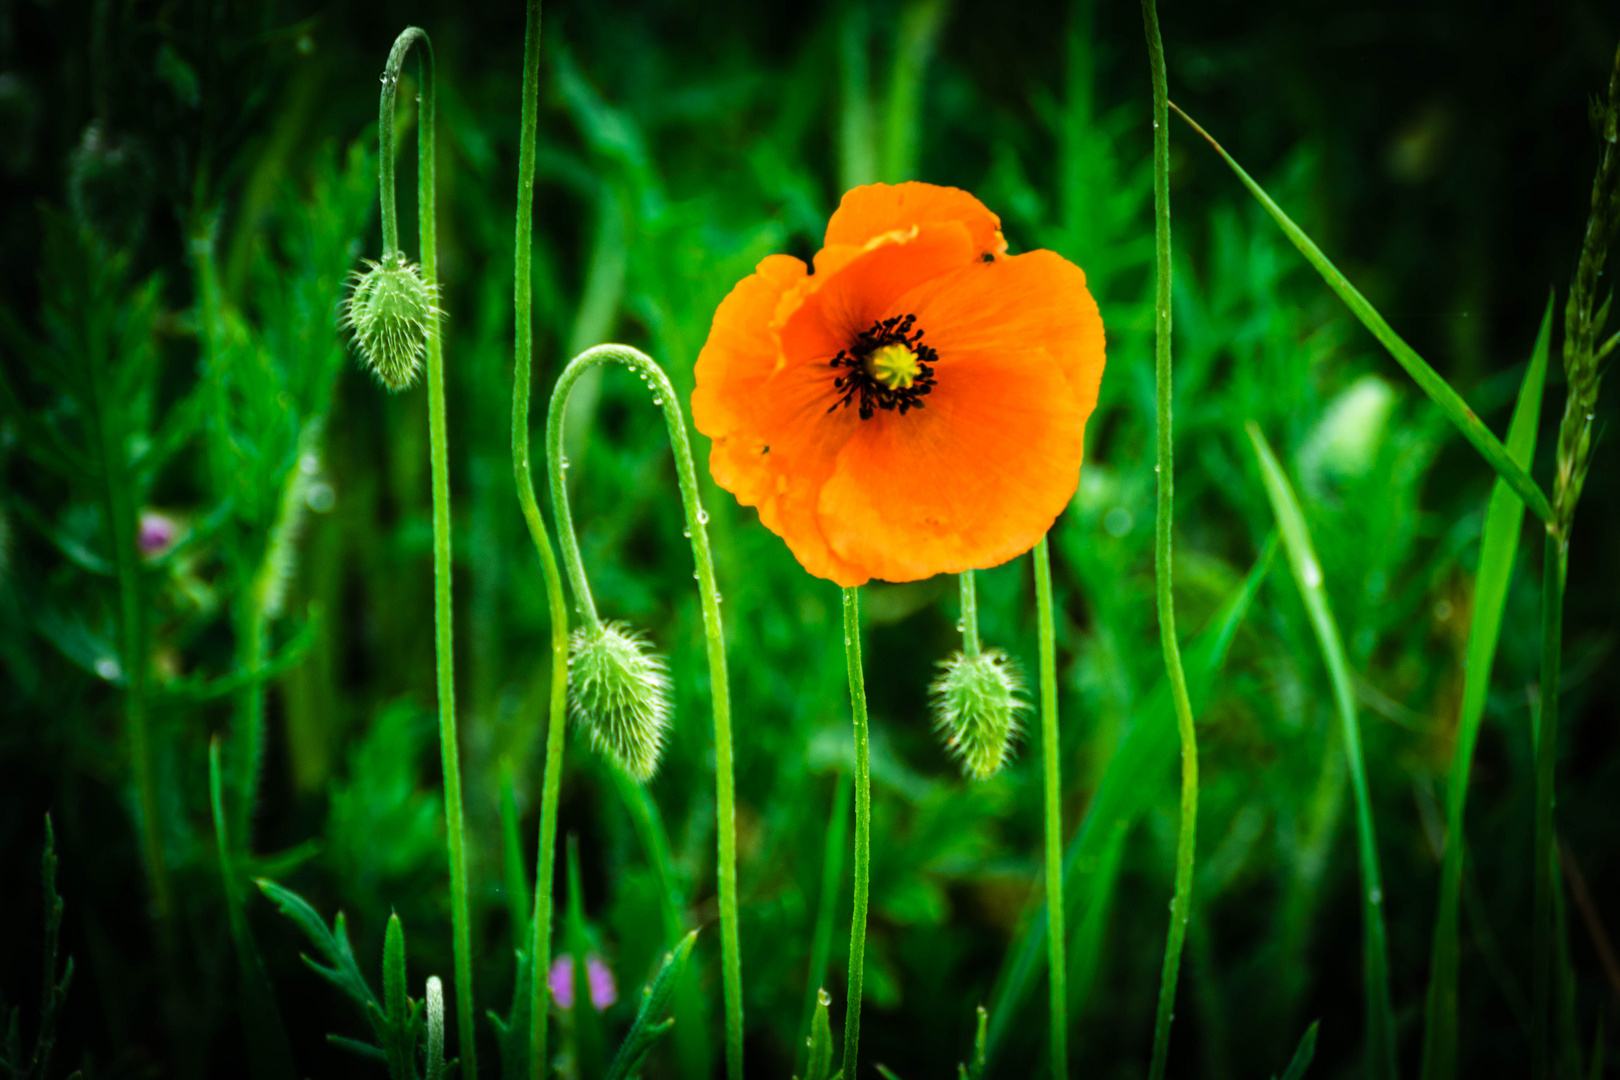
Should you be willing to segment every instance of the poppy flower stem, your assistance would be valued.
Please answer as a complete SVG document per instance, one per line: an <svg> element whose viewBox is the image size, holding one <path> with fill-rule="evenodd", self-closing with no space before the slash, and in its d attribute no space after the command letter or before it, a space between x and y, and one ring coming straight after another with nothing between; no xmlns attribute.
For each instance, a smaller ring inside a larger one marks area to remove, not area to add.
<svg viewBox="0 0 1620 1080"><path fill-rule="evenodd" d="M547 431L548 462L560 547L586 625L599 629L602 625L589 592L569 507L563 473L563 427L568 397L578 379L595 364L621 363L635 371L652 388L653 402L662 408L671 443L698 579L711 679L716 758L716 792L720 907L725 1011L727 1075L730 1080L741 1080L743 1019L737 917L735 819L729 686L720 612L721 595L717 587L706 529L708 516L701 506L690 442L675 392L663 370L646 354L626 345L606 344L588 349L568 363L552 394Z"/></svg>
<svg viewBox="0 0 1620 1080"><path fill-rule="evenodd" d="M530 930L531 986L529 1049L529 1080L546 1080L551 927L557 815L564 742L568 675L568 617L560 572L535 495L530 460L533 196L540 82L541 0L530 0L527 7L515 247L515 352L512 431L514 473L520 506L543 569L550 612L552 665L546 747L537 848L536 888Z"/></svg>
<svg viewBox="0 0 1620 1080"><path fill-rule="evenodd" d="M1176 635L1172 589L1173 441L1172 430L1171 299L1171 252L1169 200L1168 97L1163 49L1154 0L1142 0L1144 27L1149 51L1153 92L1153 160L1156 266L1155 310L1157 507L1155 544L1156 594L1162 649L1181 742L1182 778L1180 817L1171 918L1162 972L1149 1080L1163 1080L1181 956L1190 912L1198 804L1198 765L1196 733Z"/></svg>
<svg viewBox="0 0 1620 1080"><path fill-rule="evenodd" d="M960 624L964 642L963 652L969 659L980 656L981 648L977 622L975 577L972 569L959 574L961 619Z"/></svg>
<svg viewBox="0 0 1620 1080"><path fill-rule="evenodd" d="M1038 612L1040 682L1044 776L1045 873L1048 905L1052 1075L1059 1080L1067 1078L1066 976L1061 825L1061 789L1054 620L1048 540L1044 534L1033 552Z"/></svg>
<svg viewBox="0 0 1620 1080"><path fill-rule="evenodd" d="M470 943L470 920L454 689L450 518L443 352L436 307L429 310L426 349L431 459L435 601L435 648L452 910L455 984L460 1059L465 1076L477 1075L475 1024ZM401 69L412 46L419 45L420 78L418 115L419 233L421 275L432 289L437 287L435 189L435 73L431 40L422 28L408 26L394 42L383 74L379 119L379 173L385 259L399 252L397 217L395 205L393 115Z"/></svg>
<svg viewBox="0 0 1620 1080"><path fill-rule="evenodd" d="M856 1077L864 971L864 959L869 891L870 857L870 752L867 709L861 654L858 590L852 586L843 589L844 632L851 697L855 748L855 807L854 884L842 1077Z"/></svg>

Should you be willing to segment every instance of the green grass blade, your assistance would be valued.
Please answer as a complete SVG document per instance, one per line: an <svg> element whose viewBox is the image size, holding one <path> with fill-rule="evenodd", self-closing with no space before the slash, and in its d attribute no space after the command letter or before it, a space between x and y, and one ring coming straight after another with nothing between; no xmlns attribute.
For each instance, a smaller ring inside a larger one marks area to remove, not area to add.
<svg viewBox="0 0 1620 1080"><path fill-rule="evenodd" d="M828 969L835 920L849 831L849 810L852 794L852 781L847 773L840 772L836 779L825 845L820 891L812 933L805 999L799 1030L814 1029L815 1019L825 1013L827 1006L821 1002ZM801 1069L812 1080L816 1080L816 1066L805 1059L814 1056L813 1039L797 1055ZM830 1059L824 1073L830 1068Z"/></svg>
<svg viewBox="0 0 1620 1080"><path fill-rule="evenodd" d="M238 1008L248 1049L251 1075L257 1080L291 1080L297 1073L273 991L245 918L228 835L224 806L220 763L219 740L217 736L209 744L209 786L218 857L222 876L229 924L239 966Z"/></svg>
<svg viewBox="0 0 1620 1080"><path fill-rule="evenodd" d="M527 944L529 929L530 897L523 855L511 764L509 760L503 760L500 770L500 818L502 834L503 872L514 950L521 953Z"/></svg>
<svg viewBox="0 0 1620 1080"><path fill-rule="evenodd" d="M1386 933L1383 917L1383 895L1367 779L1349 670L1338 629L1328 604L1322 572L1298 501L1281 467L1257 425L1250 421L1246 426L1260 465L1266 491L1279 526L1290 565L1327 665L1342 726L1355 800L1364 926L1364 971L1367 1017L1366 1073L1377 1080L1396 1076L1394 1022L1389 989Z"/></svg>
<svg viewBox="0 0 1620 1080"><path fill-rule="evenodd" d="M1302 1080L1314 1057L1319 1021L1311 1023L1302 1037L1296 1051L1283 1075L1281 1080Z"/></svg>
<svg viewBox="0 0 1620 1080"><path fill-rule="evenodd" d="M1448 789L1446 838L1428 992L1423 1067L1424 1080L1451 1080L1456 1074L1458 1027L1458 912L1463 865L1464 815L1471 764L1489 688L1492 667L1522 524L1524 504L1500 478L1493 487L1484 524L1465 671L1465 683ZM1507 446L1515 461L1527 469L1531 465L1549 350L1553 302L1550 297L1510 425Z"/></svg>
<svg viewBox="0 0 1620 1080"><path fill-rule="evenodd" d="M1438 406L1487 461L1542 521L1552 520L1552 508L1546 496L1460 396L1432 367L1398 336L1378 312L1289 217L1208 133L1172 103L1170 107L1211 144L1336 294Z"/></svg>

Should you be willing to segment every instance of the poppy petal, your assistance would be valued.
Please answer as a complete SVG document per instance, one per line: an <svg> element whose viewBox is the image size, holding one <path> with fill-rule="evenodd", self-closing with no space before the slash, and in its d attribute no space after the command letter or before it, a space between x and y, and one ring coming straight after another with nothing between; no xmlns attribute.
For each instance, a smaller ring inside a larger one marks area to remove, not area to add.
<svg viewBox="0 0 1620 1080"><path fill-rule="evenodd" d="M1039 347L959 356L923 409L901 416L887 411L860 425L839 454L836 467L821 490L818 506L821 530L835 555L870 576L896 582L998 565L1030 549L1051 526L1077 488L1088 408L1084 408L1051 356Z"/></svg>
<svg viewBox="0 0 1620 1080"><path fill-rule="evenodd" d="M926 342L939 353L942 383L953 357L999 351L1023 351L1035 347L1044 349L1061 370L1076 398L1088 415L1095 405L1105 362L1104 328L1098 308L1087 288L1084 271L1051 251L1039 250L988 263L980 263L931 280L895 302L889 314L914 314L926 333Z"/></svg>
<svg viewBox="0 0 1620 1080"><path fill-rule="evenodd" d="M986 253L998 256L1006 250L1006 242L1000 231L1000 219L971 194L960 189L915 182L895 184L874 184L857 187L846 192L828 224L823 245L829 248L838 245L864 246L877 236L918 226L958 221L969 230L976 258Z"/></svg>

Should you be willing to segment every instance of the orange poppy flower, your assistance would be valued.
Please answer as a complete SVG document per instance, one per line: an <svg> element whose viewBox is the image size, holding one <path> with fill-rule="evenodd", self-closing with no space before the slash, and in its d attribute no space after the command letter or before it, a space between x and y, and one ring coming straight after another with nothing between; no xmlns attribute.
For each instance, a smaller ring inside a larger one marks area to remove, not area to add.
<svg viewBox="0 0 1620 1080"><path fill-rule="evenodd" d="M998 565L1032 548L1077 490L1085 423L1095 405L1104 363L1104 330L1082 270L1048 250L1008 256L997 216L964 190L919 183L862 186L848 192L830 221L812 272L796 257L770 255L722 301L698 361L692 405L695 426L712 440L710 467L715 479L781 537L808 571L849 587L874 578L900 582Z"/></svg>

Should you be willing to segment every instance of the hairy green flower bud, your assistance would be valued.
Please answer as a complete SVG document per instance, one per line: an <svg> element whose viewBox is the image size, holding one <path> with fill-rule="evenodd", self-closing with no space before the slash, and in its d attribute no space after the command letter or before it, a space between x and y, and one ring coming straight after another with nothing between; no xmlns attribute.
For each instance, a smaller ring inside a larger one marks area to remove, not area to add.
<svg viewBox="0 0 1620 1080"><path fill-rule="evenodd" d="M949 753L960 761L966 775L976 780L986 779L999 771L1009 757L1011 741L1021 732L1020 718L1030 707L1022 697L1023 685L1016 663L999 650L989 650L973 657L960 652L940 664L942 672L931 687L935 723Z"/></svg>
<svg viewBox="0 0 1620 1080"><path fill-rule="evenodd" d="M353 332L355 345L369 369L388 390L396 392L409 388L416 379L427 342L436 331L437 287L423 279L419 265L407 262L403 254L396 253L380 262L365 260L367 271L351 273L352 290L345 304L343 325Z"/></svg>
<svg viewBox="0 0 1620 1080"><path fill-rule="evenodd" d="M656 771L670 714L669 681L664 660L652 650L646 639L619 622L593 628L588 626L574 630L570 640L570 710L575 720L589 731L593 745L638 781L646 781Z"/></svg>

